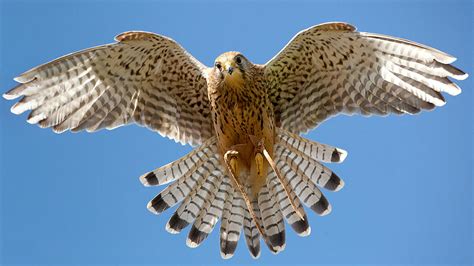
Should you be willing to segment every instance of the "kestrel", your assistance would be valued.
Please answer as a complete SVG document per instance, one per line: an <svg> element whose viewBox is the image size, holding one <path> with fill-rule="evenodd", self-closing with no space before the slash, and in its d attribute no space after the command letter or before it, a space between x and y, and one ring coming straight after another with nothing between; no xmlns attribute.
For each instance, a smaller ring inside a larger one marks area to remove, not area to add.
<svg viewBox="0 0 474 266"><path fill-rule="evenodd" d="M112 129L135 122L178 142L198 147L186 156L141 176L140 181L146 186L169 185L147 204L149 210L157 215L175 205L181 203L166 225L166 230L176 234L192 223L187 240L187 246L196 247L208 236L220 218L220 249L222 258L230 258L234 254L242 229L251 255L256 259L260 254L260 237L274 254L285 248L285 221L301 236L310 235L310 227L303 205L323 216L331 211L331 206L320 190L339 191L345 183L322 162L342 162L348 154L343 150L300 137L333 115L358 113L363 115L414 114L446 104L442 92L457 96L461 91L448 77L460 80L467 78L467 74L451 65L456 59L441 51L410 41L383 35L360 32L347 23L325 23L301 31L273 58L264 65L255 64L238 52L228 52L217 57L213 67L206 67L170 38L147 32L128 32L118 35L115 43L96 47L73 53L27 71L15 79L20 84L3 95L8 100L23 96L10 110L17 115L31 109L27 122L44 127L51 127L55 132Z"/></svg>

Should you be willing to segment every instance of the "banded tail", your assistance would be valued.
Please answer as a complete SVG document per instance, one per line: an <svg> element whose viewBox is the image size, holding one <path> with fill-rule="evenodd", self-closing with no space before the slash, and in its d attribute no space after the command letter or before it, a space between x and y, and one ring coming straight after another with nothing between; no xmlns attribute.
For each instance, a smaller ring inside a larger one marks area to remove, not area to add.
<svg viewBox="0 0 474 266"><path fill-rule="evenodd" d="M216 138L209 139L199 147L180 159L141 176L140 181L146 186L156 186L171 183L147 204L148 209L155 214L160 214L170 207L180 203L178 208L169 220L166 226L167 231L174 234L178 233L192 223L186 243L190 247L194 248L200 245L213 230L220 218L220 248L222 258L227 259L233 257L242 231L252 258L260 257L262 238L272 253L278 253L285 249L285 220L299 236L308 236L311 230L303 205L320 215L327 215L331 210L331 206L319 188L338 192L344 185L344 181L320 162L342 162L347 154L344 150L309 140L278 128L273 158L283 178L281 183L274 171L269 170L265 184L259 192L258 197L251 202L251 206L257 220L256 224L238 189L233 184L227 173L217 150ZM263 228L263 237L259 232L257 225ZM289 194L284 191L287 187Z"/></svg>

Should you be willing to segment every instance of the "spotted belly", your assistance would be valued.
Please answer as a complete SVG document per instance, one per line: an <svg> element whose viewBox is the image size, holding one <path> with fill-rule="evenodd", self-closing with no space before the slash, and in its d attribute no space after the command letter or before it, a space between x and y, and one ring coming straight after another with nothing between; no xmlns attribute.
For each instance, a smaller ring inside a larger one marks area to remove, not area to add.
<svg viewBox="0 0 474 266"><path fill-rule="evenodd" d="M227 151L233 150L238 152L237 161L237 168L236 175L245 186L251 191L250 195L256 195L264 183L269 167L268 163L264 159L263 164L263 169L257 169L256 158L258 152L257 145L261 140L265 148L272 157L273 153L273 147L275 135L273 115L269 115L268 110L251 106L239 105L235 105L234 108L229 108L224 112L217 112L215 121L218 123L215 126L218 139L219 152L222 158ZM257 174L257 170L265 172L263 176Z"/></svg>

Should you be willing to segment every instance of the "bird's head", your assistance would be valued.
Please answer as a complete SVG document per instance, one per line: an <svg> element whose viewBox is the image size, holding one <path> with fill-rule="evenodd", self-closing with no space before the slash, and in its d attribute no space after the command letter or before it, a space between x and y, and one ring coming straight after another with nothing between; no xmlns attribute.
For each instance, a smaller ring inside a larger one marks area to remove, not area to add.
<svg viewBox="0 0 474 266"><path fill-rule="evenodd" d="M227 85L235 88L240 87L244 84L246 77L250 72L251 64L241 53L237 52L227 52L222 54L215 60L214 67L214 71L218 76L219 80L223 81Z"/></svg>

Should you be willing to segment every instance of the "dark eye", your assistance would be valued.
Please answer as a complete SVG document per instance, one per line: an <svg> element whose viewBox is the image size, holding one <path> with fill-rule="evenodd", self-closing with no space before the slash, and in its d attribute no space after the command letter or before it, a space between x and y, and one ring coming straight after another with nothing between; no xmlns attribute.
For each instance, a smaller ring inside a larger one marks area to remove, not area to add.
<svg viewBox="0 0 474 266"><path fill-rule="evenodd" d="M237 64L241 64L242 62L242 61L241 57L236 57L235 61L236 61Z"/></svg>
<svg viewBox="0 0 474 266"><path fill-rule="evenodd" d="M220 70L221 70L222 67L220 63L216 62L218 63L215 63L215 67Z"/></svg>

